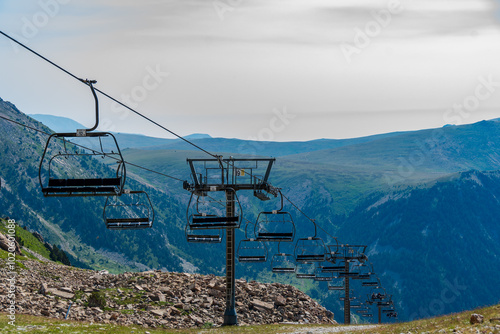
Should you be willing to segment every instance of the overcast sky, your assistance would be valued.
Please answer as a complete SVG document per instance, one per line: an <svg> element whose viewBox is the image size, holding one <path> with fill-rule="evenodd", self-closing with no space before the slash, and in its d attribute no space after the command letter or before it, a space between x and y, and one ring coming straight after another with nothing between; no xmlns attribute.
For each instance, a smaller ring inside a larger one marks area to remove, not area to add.
<svg viewBox="0 0 500 334"><path fill-rule="evenodd" d="M128 104L179 134L206 133L216 137L283 141L356 137L379 133L437 127L450 123L459 124L500 117L500 0L141 0L0 0L0 30L11 35L80 77L98 80L97 87ZM88 126L92 123L93 101L88 88L0 36L0 98L14 103L25 113L43 113L70 117ZM169 137L167 133L114 105L101 95L101 129Z"/></svg>

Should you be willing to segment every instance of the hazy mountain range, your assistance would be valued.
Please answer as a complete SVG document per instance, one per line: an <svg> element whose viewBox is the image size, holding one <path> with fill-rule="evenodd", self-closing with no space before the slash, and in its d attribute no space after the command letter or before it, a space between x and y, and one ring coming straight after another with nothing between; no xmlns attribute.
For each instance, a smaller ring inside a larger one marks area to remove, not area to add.
<svg viewBox="0 0 500 334"><path fill-rule="evenodd" d="M272 184L282 188L284 194L320 226L319 235L330 243L334 235L342 243L363 243L368 245L367 253L387 290L393 294L403 320L465 309L497 302L500 229L497 218L500 212L500 174L499 121L484 121L474 124L341 140L324 139L306 142L257 142L220 138L192 138L193 142L207 150L225 155L246 156L252 153L277 157L270 179ZM157 219L152 229L145 231L108 231L102 221L103 198L67 199L42 198L38 183L38 164L47 137L0 119L1 140L0 147L0 175L2 182L0 214L13 217L20 223L40 232L52 244L60 245L75 263L98 269L106 268L114 272L150 268L220 274L224 272L223 246L189 245L184 236L188 195L180 181L191 179L185 158L206 156L181 141L124 134L117 135L125 160L177 178L177 180L129 166L127 172L131 186L149 191L157 214ZM269 272L269 263L250 266L238 263L237 276L267 280L291 281L328 307L341 319L338 296L328 292L323 285L274 275ZM45 131L51 130L21 112L12 104L0 99L0 112L4 116ZM246 219L253 222L264 205L253 198L252 194L242 194L240 198ZM313 225L286 201L285 207L294 217L298 236L311 235ZM71 125L67 120L54 118L44 121L54 127ZM238 241L245 236L242 230L237 233ZM275 245L270 245L269 254L277 251ZM277 206L276 201L271 201L267 206Z"/></svg>

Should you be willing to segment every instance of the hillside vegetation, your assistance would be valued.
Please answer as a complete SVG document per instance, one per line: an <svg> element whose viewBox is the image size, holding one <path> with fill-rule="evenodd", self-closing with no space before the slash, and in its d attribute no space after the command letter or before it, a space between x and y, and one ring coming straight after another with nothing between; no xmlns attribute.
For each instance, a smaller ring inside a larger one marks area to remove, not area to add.
<svg viewBox="0 0 500 334"><path fill-rule="evenodd" d="M485 121L474 124L337 141L329 140L295 143L259 143L218 138L195 139L197 143L210 150L238 157L254 153L278 157L270 178L272 184L281 188L288 198L320 226L319 234L328 244L336 241L323 231L344 243L368 245L367 252L383 285L393 297L402 321L453 312L498 303L499 232L498 228L500 147L496 144L499 138L500 122ZM147 190L153 202L157 217L152 229L145 231L110 231L105 228L102 217L104 198L42 198L38 182L38 165L47 136L0 119L0 176L2 180L0 215L12 217L21 225L40 233L50 245L57 245L68 254L70 262L85 267L119 273L126 271L157 269L220 275L224 273L223 245L188 244L185 239L186 211L189 193L182 189L182 182L129 166L127 188ZM207 157L178 141L146 148L138 146L122 150L126 160L183 180L191 180L185 158ZM237 263L237 278L256 279L271 282L293 283L336 314L337 320L341 321L342 306L338 295L328 291L326 285L271 273L269 263L250 265ZM263 204L249 193L240 196L246 221L254 222L259 211L273 209L280 205L276 199ZM48 128L23 114L11 103L0 100L0 112L6 117L47 132ZM305 237L314 234L313 225L294 207L285 201L285 209L293 215L298 236ZM109 171L110 166L92 161L92 166L98 171ZM369 291L354 286L359 298L365 298ZM243 228L237 231L237 242L245 237ZM277 252L277 246L269 244L269 256ZM81 164L74 167L83 174L88 170ZM293 243L282 246L293 253Z"/></svg>

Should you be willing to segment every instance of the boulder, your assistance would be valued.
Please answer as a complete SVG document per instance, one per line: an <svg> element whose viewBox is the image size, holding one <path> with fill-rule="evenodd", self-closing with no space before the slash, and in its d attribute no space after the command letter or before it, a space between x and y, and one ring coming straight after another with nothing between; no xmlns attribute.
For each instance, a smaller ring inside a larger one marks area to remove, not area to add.
<svg viewBox="0 0 500 334"><path fill-rule="evenodd" d="M13 238L9 237L6 235L2 233L0 233L0 248L6 251L10 251L14 250L15 255L22 255L20 246L18 242ZM14 246L13 248L11 247Z"/></svg>
<svg viewBox="0 0 500 334"><path fill-rule="evenodd" d="M484 322L484 316L483 316L479 314L474 313L473 315L472 313L470 320L470 324L479 324Z"/></svg>
<svg viewBox="0 0 500 334"><path fill-rule="evenodd" d="M252 299L251 305L257 308L258 308L269 311L270 310L274 309L274 303L269 303L265 302L255 299L253 301Z"/></svg>

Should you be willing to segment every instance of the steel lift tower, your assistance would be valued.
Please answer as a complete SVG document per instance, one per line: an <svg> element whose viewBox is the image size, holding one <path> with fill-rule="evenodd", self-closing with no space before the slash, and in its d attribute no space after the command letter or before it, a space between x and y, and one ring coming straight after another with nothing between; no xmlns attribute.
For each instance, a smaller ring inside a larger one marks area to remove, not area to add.
<svg viewBox="0 0 500 334"><path fill-rule="evenodd" d="M278 196L279 190L268 183L268 179L275 159L271 158L251 159L237 159L233 158L225 159L220 157L208 159L187 159L191 171L192 183L184 181L184 189L190 191L194 196L203 197L209 197L210 192L225 192L225 215L217 214L207 214L200 212L188 217L189 228L202 230L225 229L226 233L226 306L223 325L238 325L235 304L235 229L239 228L241 220L241 208L236 193L241 190L253 190L254 196L264 201L270 199L268 195Z"/></svg>
<svg viewBox="0 0 500 334"><path fill-rule="evenodd" d="M345 295L343 299L344 303L344 324L350 324L350 303L351 299L350 294L350 278L356 277L359 273L350 271L350 263L354 261L364 262L367 258L365 252L367 246L363 245L336 245L337 250L331 254L335 260L344 261L344 271L339 273L339 277L344 278L344 287Z"/></svg>

